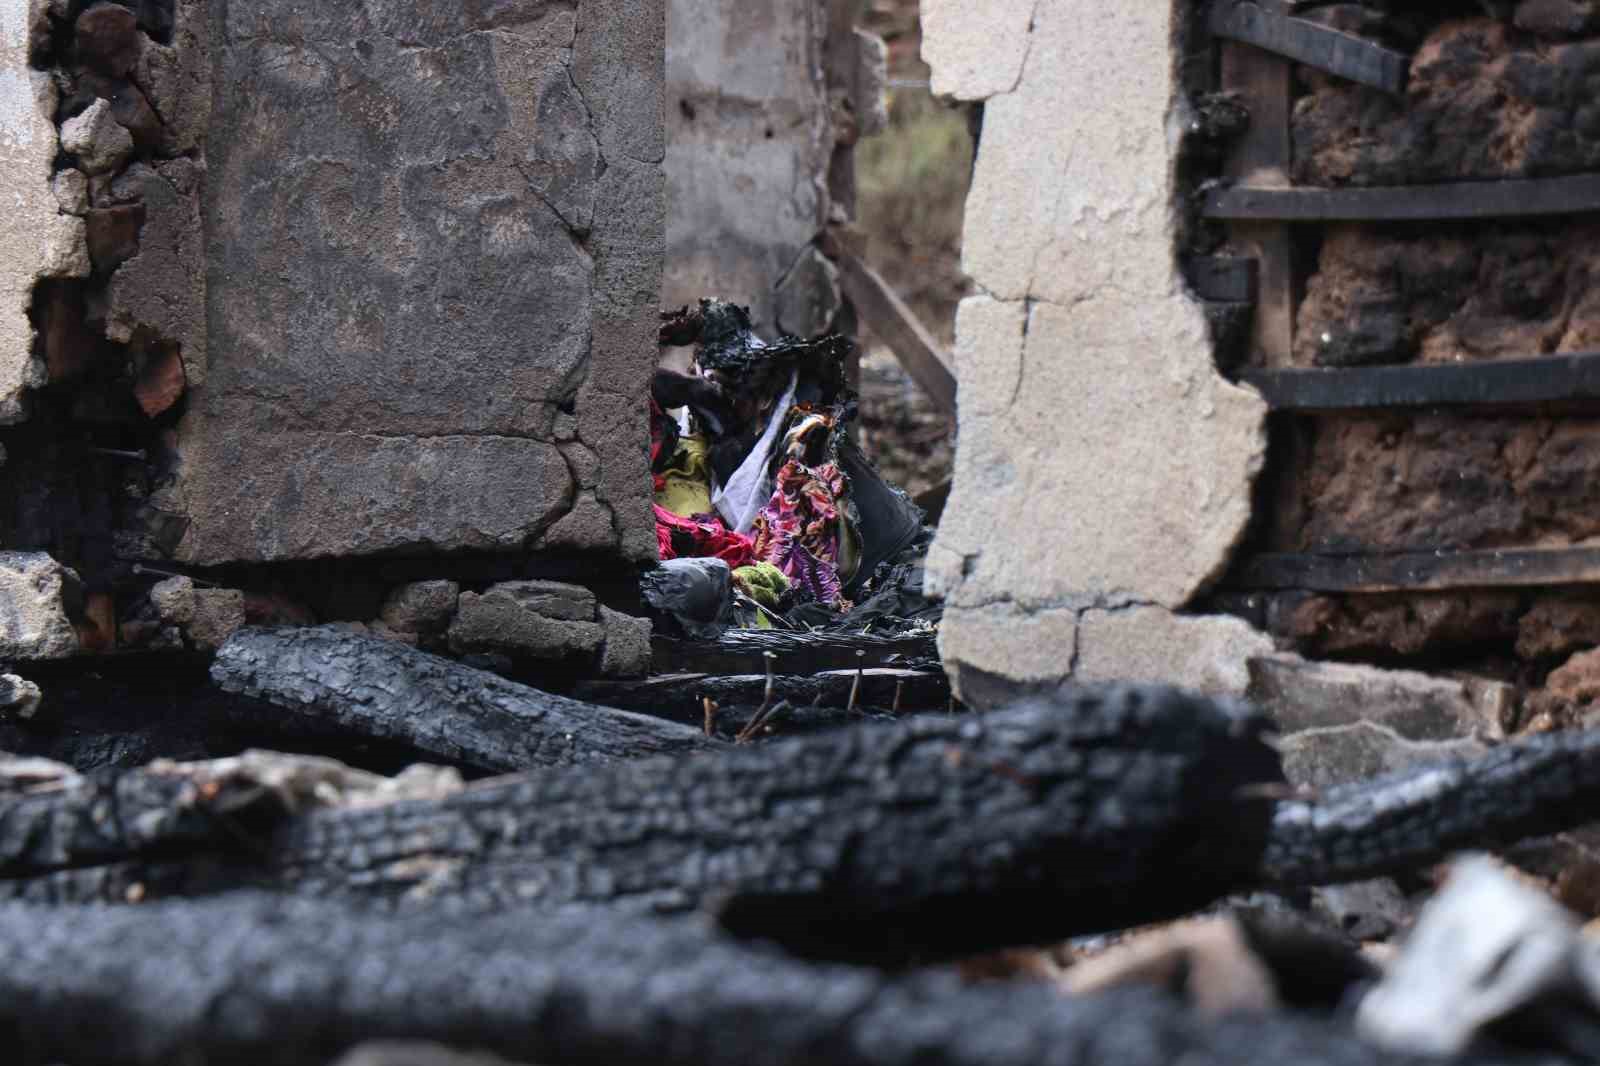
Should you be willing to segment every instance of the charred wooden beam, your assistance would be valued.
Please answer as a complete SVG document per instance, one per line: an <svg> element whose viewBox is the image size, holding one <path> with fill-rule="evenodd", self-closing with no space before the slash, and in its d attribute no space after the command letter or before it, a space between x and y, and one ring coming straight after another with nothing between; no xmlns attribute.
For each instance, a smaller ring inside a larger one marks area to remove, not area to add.
<svg viewBox="0 0 1600 1066"><path fill-rule="evenodd" d="M238 896L227 899L126 908L0 905L0 1028L14 1066L162 1066L183 1061L289 1066L326 1062L364 1040L427 1040L534 1062L603 1062L621 1066L1162 1066L1176 1062L1221 1066L1416 1066L1419 1060L1366 1046L1347 1028L1296 1013L1208 1019L1155 992L1129 989L1071 1000L1047 983L966 984L949 971L901 976L837 965L814 965L720 936L702 921L631 918L595 922L582 915L449 915L432 909L388 917L328 901ZM1454 1066L1510 1066L1515 1060L1468 1055Z"/></svg>
<svg viewBox="0 0 1600 1066"><path fill-rule="evenodd" d="M1404 93L1409 79L1410 58L1363 38L1292 16L1292 5L1282 0L1219 0L1213 7L1208 29L1217 37L1243 42L1318 69L1341 78L1397 95Z"/></svg>
<svg viewBox="0 0 1600 1066"><path fill-rule="evenodd" d="M1230 587L1253 590L1297 590L1364 593L1482 588L1511 588L1600 583L1600 547L1569 547L1415 551L1410 552L1338 555L1283 553L1260 554L1244 561L1227 579Z"/></svg>
<svg viewBox="0 0 1600 1066"><path fill-rule="evenodd" d="M1339 221L1429 221L1540 217L1600 212L1600 175L1580 175L1567 177L1466 182L1432 185L1344 188L1230 186L1213 189L1206 195L1203 207L1205 217L1222 220L1315 223Z"/></svg>
<svg viewBox="0 0 1600 1066"><path fill-rule="evenodd" d="M439 800L289 813L284 806L217 809L202 784L185 797L186 837L148 839L127 829L169 819L170 797L115 775L91 778L82 792L0 797L0 896L67 900L145 898L223 883L269 886L321 896L355 896L417 904L440 898L470 909L593 907L628 910L686 909L716 904L728 927L818 956L896 960L1040 941L1181 914L1229 892L1255 869L1272 804L1245 794L1251 786L1282 782L1275 754L1258 736L1265 720L1168 690L1129 689L1082 693L983 717L932 715L686 758L626 762L484 782ZM91 851L51 842L87 819L93 827ZM107 789L122 799L109 821L93 822Z"/></svg>
<svg viewBox="0 0 1600 1066"><path fill-rule="evenodd" d="M1272 410L1314 412L1384 408L1451 406L1489 407L1600 399L1600 353L1575 353L1522 359L1453 364L1369 367L1345 369L1282 369L1245 371L1240 379L1259 390Z"/></svg>
<svg viewBox="0 0 1600 1066"><path fill-rule="evenodd" d="M472 768L499 772L605 762L708 749L716 743L690 727L548 694L393 641L357 635L331 626L305 629L252 629L235 634L221 649L212 668L212 680L225 691L253 698L366 738L404 743L437 759Z"/></svg>

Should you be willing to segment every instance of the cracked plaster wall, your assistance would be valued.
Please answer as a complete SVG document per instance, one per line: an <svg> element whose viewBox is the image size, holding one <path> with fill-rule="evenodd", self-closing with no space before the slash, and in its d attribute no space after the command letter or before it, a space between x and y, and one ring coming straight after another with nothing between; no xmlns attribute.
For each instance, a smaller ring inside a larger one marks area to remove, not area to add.
<svg viewBox="0 0 1600 1066"><path fill-rule="evenodd" d="M662 4L629 0L323 4L212 2L207 22L213 110L204 121L206 178L200 211L206 251L202 291L204 352L185 346L191 397L176 431L176 478L156 499L156 509L189 519L173 557L196 565L419 551L590 550L653 559L644 399L652 366L663 222Z"/></svg>
<svg viewBox="0 0 1600 1066"><path fill-rule="evenodd" d="M54 115L57 104L56 88L47 73L29 69L30 39L42 31L46 0L0 0L0 173L6 176L0 222L0 308L0 424L13 424L27 418L26 391L44 384L44 368L34 353L33 332L28 316L36 282L42 277L82 277L89 273L82 220L60 212L50 186L58 144Z"/></svg>
<svg viewBox="0 0 1600 1066"><path fill-rule="evenodd" d="M1265 406L1254 392L1228 384L1216 371L1204 316L1177 276L1174 250L1174 186L1182 105L1174 67L1176 14L1171 4L1098 5L1066 0L924 0L924 49L939 92L985 103L983 132L966 213L963 264L980 291L959 308L956 351L960 439L952 495L928 564L928 588L947 602L940 648L963 696L962 673L1022 682L1117 678L1170 681L1221 692L1243 691L1248 657L1270 649L1270 641L1235 620L1176 616L1224 568L1250 517L1252 481L1263 464Z"/></svg>

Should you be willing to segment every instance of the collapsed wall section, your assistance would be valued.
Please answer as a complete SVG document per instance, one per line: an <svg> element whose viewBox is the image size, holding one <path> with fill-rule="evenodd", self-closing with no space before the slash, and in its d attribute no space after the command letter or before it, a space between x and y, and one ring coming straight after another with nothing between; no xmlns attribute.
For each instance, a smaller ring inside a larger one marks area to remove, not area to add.
<svg viewBox="0 0 1600 1066"><path fill-rule="evenodd" d="M1216 370L1206 319L1178 277L1174 254L1182 102L1175 66L1176 17L1170 4L1085 7L1063 0L1028 0L984 6L929 0L924 5L925 56L933 67L936 92L987 101L964 237L964 265L982 292L962 303L957 327L960 439L952 496L929 561L929 588L947 601L940 647L965 699L981 701L1012 683L1140 675L1225 690L1242 687L1244 657L1266 639L1233 619L1182 618L1173 613L1220 575L1251 518L1251 482L1263 462L1265 407L1255 393L1227 382Z"/></svg>

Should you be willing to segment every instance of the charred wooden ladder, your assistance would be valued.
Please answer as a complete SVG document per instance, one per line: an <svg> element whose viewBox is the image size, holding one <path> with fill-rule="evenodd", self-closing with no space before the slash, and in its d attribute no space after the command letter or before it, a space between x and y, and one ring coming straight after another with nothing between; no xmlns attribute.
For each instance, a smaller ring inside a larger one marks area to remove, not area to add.
<svg viewBox="0 0 1600 1066"><path fill-rule="evenodd" d="M1443 408L1509 410L1600 401L1600 351L1458 364L1311 369L1291 367L1296 311L1304 280L1296 274L1292 229L1296 226L1345 222L1423 223L1543 218L1600 213L1600 174L1391 187L1330 188L1295 186L1290 176L1293 63L1298 63L1389 93L1404 94L1410 57L1295 16L1304 4L1286 0L1216 0L1207 26L1221 48L1221 88L1236 95L1250 113L1250 130L1237 142L1224 169L1228 183L1205 191L1200 216L1227 224L1231 244L1249 253L1241 258L1199 258L1186 265L1190 285L1206 300L1253 304L1252 359L1240 379L1260 391L1272 412L1296 416L1363 411ZM1600 546L1424 551L1349 554L1261 553L1235 567L1228 584L1241 589L1366 593L1600 583Z"/></svg>

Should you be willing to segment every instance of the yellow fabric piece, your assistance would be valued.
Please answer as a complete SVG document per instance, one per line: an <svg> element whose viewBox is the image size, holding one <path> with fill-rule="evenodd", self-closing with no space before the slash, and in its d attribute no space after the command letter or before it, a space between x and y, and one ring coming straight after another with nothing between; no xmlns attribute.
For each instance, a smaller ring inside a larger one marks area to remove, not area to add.
<svg viewBox="0 0 1600 1066"><path fill-rule="evenodd" d="M668 467L663 470L663 488L655 494L655 503L679 517L691 517L713 512L708 458L709 444L704 437L696 435L681 437Z"/></svg>

